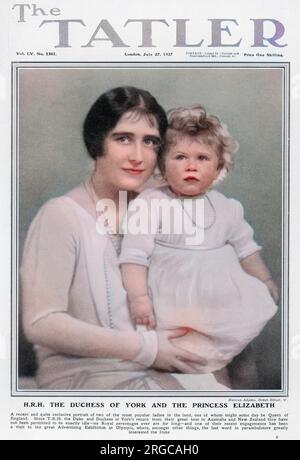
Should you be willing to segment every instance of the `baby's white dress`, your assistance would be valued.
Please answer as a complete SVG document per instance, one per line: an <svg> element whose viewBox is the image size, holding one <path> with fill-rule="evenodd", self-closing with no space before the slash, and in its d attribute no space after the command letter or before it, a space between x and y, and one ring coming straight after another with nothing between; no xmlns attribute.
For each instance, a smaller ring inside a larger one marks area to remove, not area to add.
<svg viewBox="0 0 300 460"><path fill-rule="evenodd" d="M158 211L157 203L162 199L178 204L183 210L183 203L166 186L156 189L148 189L141 193L130 205L127 217L129 223L135 212L142 209L144 216L151 210L151 231L144 234L124 234L119 263L134 263L149 267L148 277L149 289L153 302L158 329L172 329L185 326L191 330L187 335L176 340L177 345L200 355L203 359L203 364L197 369L201 373L213 372L224 367L260 333L267 322L276 312L277 308L265 284L256 278L247 274L242 268L239 261L261 249L253 239L253 230L245 220L242 205L236 200L227 198L219 192L211 190L204 197L204 223L199 224L188 211L184 211L185 216L204 237L202 242L187 240L191 235L184 232L177 234L173 231L168 233L162 233L162 216L166 214L166 206L163 213ZM141 198L149 206L147 211L145 206L139 206ZM195 203L196 198L188 198Z"/></svg>

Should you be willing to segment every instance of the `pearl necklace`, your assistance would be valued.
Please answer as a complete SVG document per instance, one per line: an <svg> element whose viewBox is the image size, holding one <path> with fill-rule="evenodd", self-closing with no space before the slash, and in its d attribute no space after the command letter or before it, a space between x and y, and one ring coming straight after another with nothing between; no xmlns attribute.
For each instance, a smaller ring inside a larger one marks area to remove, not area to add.
<svg viewBox="0 0 300 460"><path fill-rule="evenodd" d="M95 207L96 217L101 219L106 230L106 234L109 238L114 249L115 249L117 256L121 255L120 254L121 248L121 235L114 233L109 223L108 218L104 218L105 210L97 211L97 203L99 199L96 193L95 188L93 181L93 175L85 182L85 187L87 192Z"/></svg>

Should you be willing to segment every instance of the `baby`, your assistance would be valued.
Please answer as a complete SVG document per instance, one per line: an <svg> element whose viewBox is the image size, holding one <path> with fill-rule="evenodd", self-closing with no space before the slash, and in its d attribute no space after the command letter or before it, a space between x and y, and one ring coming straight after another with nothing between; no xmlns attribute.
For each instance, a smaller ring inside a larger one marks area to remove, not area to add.
<svg viewBox="0 0 300 460"><path fill-rule="evenodd" d="M164 151L158 162L165 184L158 188L145 190L129 206L128 215L133 212L141 198L146 203L152 228L142 234L124 234L120 260L123 283L128 295L130 311L136 324L159 329L187 328L188 334L176 340L178 346L198 354L203 358L203 365L199 365L198 372L203 373L213 372L224 367L260 333L267 322L277 312L278 289L260 255L260 248L253 239L253 230L244 218L242 204L212 189L217 182L225 177L233 162L233 156L239 146L216 116L208 116L204 108L200 105L189 108L177 108L170 113ZM188 221L200 238L192 239L184 226L181 232L175 231L179 224L178 210L182 211L182 220ZM161 200L169 203L174 212L168 214L169 232L163 231L166 206L162 213L158 207Z"/></svg>

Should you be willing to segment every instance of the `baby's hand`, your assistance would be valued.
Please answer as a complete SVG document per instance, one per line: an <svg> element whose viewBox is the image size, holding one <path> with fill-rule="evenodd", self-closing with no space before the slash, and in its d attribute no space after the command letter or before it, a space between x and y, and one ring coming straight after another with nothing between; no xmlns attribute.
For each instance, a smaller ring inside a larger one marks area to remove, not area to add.
<svg viewBox="0 0 300 460"><path fill-rule="evenodd" d="M131 314L133 319L137 325L144 325L148 327L148 329L153 329L156 327L156 323L154 313L153 305L149 296L145 295L145 296L136 297L130 301L130 306Z"/></svg>
<svg viewBox="0 0 300 460"><path fill-rule="evenodd" d="M270 279L265 282L265 283L275 303L278 303L279 299L279 290L276 284L273 280L274 279Z"/></svg>

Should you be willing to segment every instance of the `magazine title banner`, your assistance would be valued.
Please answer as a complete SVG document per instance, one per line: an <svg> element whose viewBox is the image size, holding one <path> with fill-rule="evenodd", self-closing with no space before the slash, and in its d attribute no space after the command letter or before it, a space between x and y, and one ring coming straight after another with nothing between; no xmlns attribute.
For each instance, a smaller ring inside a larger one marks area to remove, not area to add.
<svg viewBox="0 0 300 460"><path fill-rule="evenodd" d="M191 28L195 30L195 25L190 18L176 18L172 19L160 18L126 18L121 30L112 20L102 17L96 26L90 27L83 18L65 18L62 10L55 6L48 8L42 7L37 3L16 3L12 7L16 23L36 22L36 27L42 32L51 30L51 38L54 31L56 42L50 44L56 48L71 48L75 46L72 37L75 32L77 37L83 31L82 42L78 45L83 48L90 48L98 46L107 41L114 48L128 48L135 46L142 48L151 48L159 46L159 33L169 34L172 39L172 47L179 48L192 48L206 46L210 48L238 48L244 44L243 31L237 18L210 18L204 19L209 25L207 37L203 37L203 29L201 35L201 17L198 26L199 36L195 43L188 35ZM246 44L252 48L283 48L287 46L285 39L285 25L276 18L249 18L249 34L252 43ZM134 31L135 43L130 43L127 32L130 28Z"/></svg>

